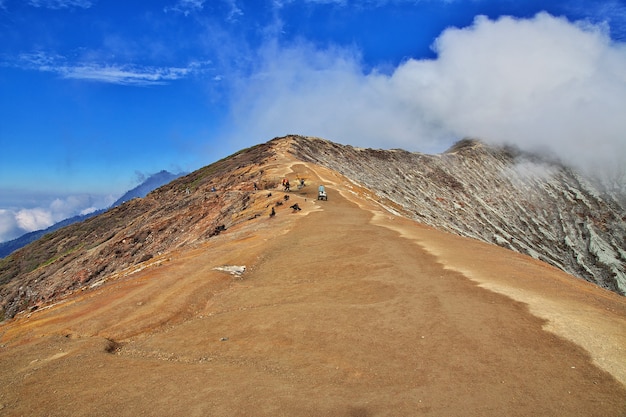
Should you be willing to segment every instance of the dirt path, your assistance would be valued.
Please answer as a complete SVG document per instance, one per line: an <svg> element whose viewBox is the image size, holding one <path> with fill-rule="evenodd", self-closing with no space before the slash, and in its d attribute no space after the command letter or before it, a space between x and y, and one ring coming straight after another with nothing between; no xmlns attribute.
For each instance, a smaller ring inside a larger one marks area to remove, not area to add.
<svg viewBox="0 0 626 417"><path fill-rule="evenodd" d="M430 230L407 239L414 227L410 222L384 227L377 225L365 201L361 207L339 194L350 195L345 183L322 170L293 163L293 175L305 175L311 183L300 192L293 192L292 199L304 208L298 213L282 207L274 218L232 230L200 248L174 255L165 264L83 295L61 305L3 327L0 354L0 402L3 415L238 416L626 416L626 390L613 376L594 365L589 354L577 345L543 329L546 322L530 313L527 305L480 286L456 270L444 267L423 245L443 259L447 240L471 252L471 243ZM220 265L247 265L247 270L241 279L212 269ZM328 202L314 202L318 174L328 186Z"/></svg>

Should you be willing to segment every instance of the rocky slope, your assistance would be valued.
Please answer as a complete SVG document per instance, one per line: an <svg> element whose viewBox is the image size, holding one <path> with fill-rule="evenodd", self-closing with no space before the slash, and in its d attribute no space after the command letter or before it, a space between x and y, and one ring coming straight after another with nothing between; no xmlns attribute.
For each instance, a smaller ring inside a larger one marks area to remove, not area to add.
<svg viewBox="0 0 626 417"><path fill-rule="evenodd" d="M512 149L495 149L474 140L463 140L442 155L427 155L399 150L372 150L339 145L324 139L297 140L295 147L298 156L304 160L318 163L345 175L364 187L374 190L383 204L421 222L449 232L495 244L542 260L571 274L624 295L626 291L626 210L614 199L601 193L589 182L566 167L554 162Z"/></svg>
<svg viewBox="0 0 626 417"><path fill-rule="evenodd" d="M605 199L589 185L566 168L507 150L496 150L472 141L464 141L442 155L425 155L397 150L386 151L354 148L315 138L288 137L279 138L243 151L176 180L141 199L135 199L96 217L54 232L0 261L0 306L3 318L10 318L20 311L37 308L60 297L82 289L97 286L109 279L162 263L173 250L202 243L238 224L269 213L270 208L284 204L278 196L256 190L274 190L282 179L267 168L276 157L277 146L288 147L297 159L319 164L341 173L371 191L371 198L399 213L444 230L497 244L541 259L570 273L622 294L625 289L626 234L625 213L615 202Z"/></svg>
<svg viewBox="0 0 626 417"><path fill-rule="evenodd" d="M204 241L242 220L236 215L249 205L255 181L261 186L268 186L267 181L248 174L259 170L257 165L267 161L272 155L270 144L263 144L234 155L176 180L152 192L145 197L131 200L100 215L56 231L0 260L0 318L10 318L23 309L34 309L59 297L99 283L103 280L120 273L124 274L162 260L159 256L186 245Z"/></svg>

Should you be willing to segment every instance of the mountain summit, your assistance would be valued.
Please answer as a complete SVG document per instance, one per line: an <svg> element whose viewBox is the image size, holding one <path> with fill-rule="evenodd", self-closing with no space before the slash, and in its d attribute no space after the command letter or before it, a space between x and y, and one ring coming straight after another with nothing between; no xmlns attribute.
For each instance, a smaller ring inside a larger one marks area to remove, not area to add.
<svg viewBox="0 0 626 417"><path fill-rule="evenodd" d="M464 141L440 156L356 148L315 138L288 136L246 149L91 219L55 232L0 261L2 306L7 320L0 325L1 407L8 415L292 415L359 416L427 414L437 416L622 415L626 412L625 299L620 292L624 255L624 211L567 169L509 149L494 149L475 141ZM589 275L566 273L567 266L577 265ZM318 186L325 185L328 200L317 200Z"/></svg>

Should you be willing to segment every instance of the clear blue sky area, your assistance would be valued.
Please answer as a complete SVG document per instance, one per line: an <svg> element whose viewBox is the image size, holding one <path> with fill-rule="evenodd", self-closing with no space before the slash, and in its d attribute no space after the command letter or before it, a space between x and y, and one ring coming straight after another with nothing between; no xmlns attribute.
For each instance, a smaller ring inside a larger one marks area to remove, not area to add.
<svg viewBox="0 0 626 417"><path fill-rule="evenodd" d="M248 146L290 133L318 136L353 145L439 153L464 136L476 136L495 143L514 143L529 149L544 148L557 153L566 148L563 159L588 171L623 162L626 103L626 5L623 1L563 0L172 0L140 1L92 0L0 0L0 242L76 214L105 207L148 175L164 169L174 172L195 170ZM590 148L598 155L589 160Z"/></svg>

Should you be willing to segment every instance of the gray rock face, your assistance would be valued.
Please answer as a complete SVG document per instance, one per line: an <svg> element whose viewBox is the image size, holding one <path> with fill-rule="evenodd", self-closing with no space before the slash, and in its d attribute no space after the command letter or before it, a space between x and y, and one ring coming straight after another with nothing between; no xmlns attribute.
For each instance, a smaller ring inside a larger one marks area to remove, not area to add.
<svg viewBox="0 0 626 417"><path fill-rule="evenodd" d="M320 139L303 138L296 143L297 157L334 169L377 194L383 203L387 200L401 207L403 212L418 221L446 231L496 244L544 261L569 273L621 294L626 294L626 211L615 198L602 193L589 182L568 168L554 162L510 149L495 149L473 140L463 140L441 155L427 155L399 150L384 150L363 149L340 145Z"/></svg>

